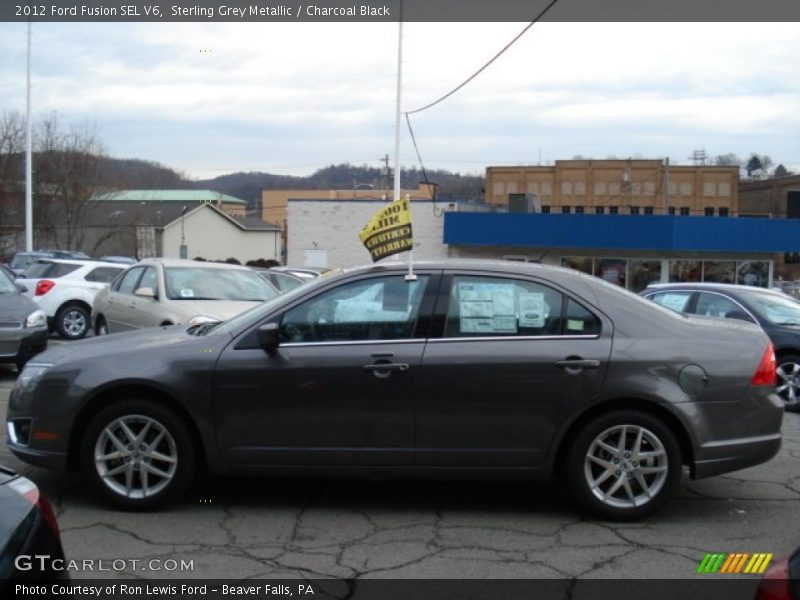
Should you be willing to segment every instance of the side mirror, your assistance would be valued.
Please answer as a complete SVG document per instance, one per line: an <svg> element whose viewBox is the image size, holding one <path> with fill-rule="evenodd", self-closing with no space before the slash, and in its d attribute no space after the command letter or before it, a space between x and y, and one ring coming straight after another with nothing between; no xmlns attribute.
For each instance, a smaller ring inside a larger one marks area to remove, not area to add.
<svg viewBox="0 0 800 600"><path fill-rule="evenodd" d="M135 290L135 295L141 297L155 299L156 295L154 290L149 287L142 287Z"/></svg>
<svg viewBox="0 0 800 600"><path fill-rule="evenodd" d="M276 323L267 323L259 327L257 331L257 338L259 346L269 353L272 353L276 351L279 345L279 325Z"/></svg>
<svg viewBox="0 0 800 600"><path fill-rule="evenodd" d="M16 286L21 293L25 293L29 290L28 289L25 285L20 283L16 283Z"/></svg>

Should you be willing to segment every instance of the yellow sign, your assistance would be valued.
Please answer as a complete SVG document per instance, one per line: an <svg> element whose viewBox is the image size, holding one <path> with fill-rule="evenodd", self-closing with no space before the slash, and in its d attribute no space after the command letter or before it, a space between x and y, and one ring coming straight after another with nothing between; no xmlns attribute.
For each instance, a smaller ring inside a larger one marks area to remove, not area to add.
<svg viewBox="0 0 800 600"><path fill-rule="evenodd" d="M413 240L409 200L407 198L397 200L378 210L359 234L360 239L370 253L374 262L391 255L413 249Z"/></svg>

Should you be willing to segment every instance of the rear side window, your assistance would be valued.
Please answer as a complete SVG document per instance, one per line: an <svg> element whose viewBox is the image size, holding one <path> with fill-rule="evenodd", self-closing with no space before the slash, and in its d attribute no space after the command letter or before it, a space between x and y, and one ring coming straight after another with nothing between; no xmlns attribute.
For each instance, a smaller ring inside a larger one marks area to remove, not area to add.
<svg viewBox="0 0 800 600"><path fill-rule="evenodd" d="M648 296L649 299L667 308L679 313L685 312L688 307L689 300L694 292L689 291L678 291L674 292L664 292L658 293Z"/></svg>
<svg viewBox="0 0 800 600"><path fill-rule="evenodd" d="M110 283L123 269L111 267L99 267L90 271L84 278L87 281L105 283Z"/></svg>
<svg viewBox="0 0 800 600"><path fill-rule="evenodd" d="M461 276L455 275L453 279L450 296L450 303L444 333L445 337L545 336L552 335L562 335L563 316L562 311L565 300L562 294L546 286L533 282L489 277ZM585 320L580 322L586 327L586 313L581 317L576 307L572 331L566 334L580 334L579 316Z"/></svg>
<svg viewBox="0 0 800 600"><path fill-rule="evenodd" d="M54 279L64 276L80 268L81 265L63 263L41 262L37 262L27 268L23 275L24 278L37 279L43 278Z"/></svg>
<svg viewBox="0 0 800 600"><path fill-rule="evenodd" d="M564 335L599 335L601 331L601 321L597 316L581 305L571 299L568 299L564 327Z"/></svg>

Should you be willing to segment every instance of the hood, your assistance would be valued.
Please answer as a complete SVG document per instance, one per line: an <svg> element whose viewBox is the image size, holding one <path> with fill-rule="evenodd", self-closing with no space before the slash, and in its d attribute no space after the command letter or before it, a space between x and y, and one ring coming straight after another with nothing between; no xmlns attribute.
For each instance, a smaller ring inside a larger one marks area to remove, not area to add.
<svg viewBox="0 0 800 600"><path fill-rule="evenodd" d="M0 294L0 321L24 321L31 313L40 308L36 303L24 295L16 293L10 294Z"/></svg>
<svg viewBox="0 0 800 600"><path fill-rule="evenodd" d="M171 310L178 312L184 316L184 322L196 316L208 316L223 321L227 320L235 316L263 303L262 301L238 301L216 300L174 300L169 303Z"/></svg>
<svg viewBox="0 0 800 600"><path fill-rule="evenodd" d="M139 351L157 347L161 348L171 344L190 343L199 339L209 339L195 337L186 333L189 327L184 325L169 326L149 328L74 341L61 345L50 345L46 351L36 356L30 363L62 364L74 359L84 359Z"/></svg>

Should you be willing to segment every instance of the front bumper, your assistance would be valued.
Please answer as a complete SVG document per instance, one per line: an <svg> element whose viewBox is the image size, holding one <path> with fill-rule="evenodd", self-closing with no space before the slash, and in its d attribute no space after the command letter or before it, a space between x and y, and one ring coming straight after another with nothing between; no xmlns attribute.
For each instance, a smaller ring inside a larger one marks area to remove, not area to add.
<svg viewBox="0 0 800 600"><path fill-rule="evenodd" d="M12 330L6 330L0 331L0 362L25 362L37 354L44 351L47 347L49 333L46 327L41 327L37 328L24 328Z"/></svg>

